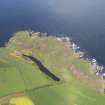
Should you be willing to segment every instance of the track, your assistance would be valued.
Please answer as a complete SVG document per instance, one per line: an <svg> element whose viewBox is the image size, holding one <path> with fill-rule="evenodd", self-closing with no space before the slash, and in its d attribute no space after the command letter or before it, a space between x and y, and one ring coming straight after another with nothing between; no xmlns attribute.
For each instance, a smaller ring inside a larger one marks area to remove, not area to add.
<svg viewBox="0 0 105 105"><path fill-rule="evenodd" d="M17 92L12 94L9 94L5 96L0 97L0 104L7 102L9 100L14 97L18 97L27 95L27 92L33 91L37 91L37 90L46 88L55 86L59 85L64 84L63 81L62 83L56 84L48 84L41 86L36 87L31 89L26 89L26 91Z"/></svg>

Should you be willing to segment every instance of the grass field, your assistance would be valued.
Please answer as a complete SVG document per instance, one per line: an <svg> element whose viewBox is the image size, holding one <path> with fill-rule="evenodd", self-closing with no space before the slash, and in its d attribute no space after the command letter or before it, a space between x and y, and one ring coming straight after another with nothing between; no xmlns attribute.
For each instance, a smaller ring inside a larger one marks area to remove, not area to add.
<svg viewBox="0 0 105 105"><path fill-rule="evenodd" d="M38 70L38 67L26 62L27 61L25 61L21 59L17 59L9 55L9 54L11 51L10 52L6 50L4 49L5 50L1 50L0 53L1 54L0 59L1 63L0 61L0 96L3 96L8 95L13 93L22 91L26 90L31 89L38 86L42 86L46 84L48 84L51 82L43 75L44 74L39 71L41 70ZM7 51L7 53L5 52Z"/></svg>
<svg viewBox="0 0 105 105"><path fill-rule="evenodd" d="M19 92L25 92L26 96L30 97L35 104L36 105L105 105L105 98L99 91L101 86L102 85L95 82L100 78L97 78L90 73L90 64L84 60L80 60L74 53L68 45L68 42L65 42L56 40L56 38L52 37L45 37L33 36L39 34L37 33L35 34L30 37L28 33L23 31L15 34L15 36L11 38L6 48L0 48L0 99L1 101L3 96L6 97L7 95L11 95L16 93ZM53 73L61 79L60 82L56 82L52 80L44 74L39 70L38 66L29 60L25 59L20 55L22 54L31 55L34 57L38 58L43 64L45 66ZM73 75L74 70L78 74L74 75ZM78 78L75 76L79 76ZM13 104L17 105L17 103Z"/></svg>
<svg viewBox="0 0 105 105"><path fill-rule="evenodd" d="M63 84L55 86L42 89L34 91L33 91L29 93L32 98L33 101L38 105L44 105L42 104L47 105L104 105L105 103L105 97L102 96L97 92L96 91L86 87L87 86L84 86L78 83L74 83L72 84Z"/></svg>

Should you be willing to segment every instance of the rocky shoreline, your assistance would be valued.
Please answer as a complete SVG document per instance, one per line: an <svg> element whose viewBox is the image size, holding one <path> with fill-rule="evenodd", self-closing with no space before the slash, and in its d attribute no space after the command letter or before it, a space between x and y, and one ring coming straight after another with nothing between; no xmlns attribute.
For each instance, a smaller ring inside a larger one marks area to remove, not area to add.
<svg viewBox="0 0 105 105"><path fill-rule="evenodd" d="M93 73L97 76L102 78L103 80L105 77L104 66L103 65L99 65L97 61L94 57L90 58L87 57L85 52L81 51L81 50L80 46L75 43L72 39L72 38L67 36L61 37L56 36L58 35L49 35L48 33L36 32L29 30L31 31L24 31L26 32L30 35L29 36L33 38L37 36L42 37L53 37L57 40L60 41L67 42L69 47L73 50L73 52L79 55L79 59L82 59L90 63L91 65L91 69ZM12 39L11 37L8 43L5 43L5 46L8 47L9 46L9 42L13 41L12 40Z"/></svg>
<svg viewBox="0 0 105 105"><path fill-rule="evenodd" d="M72 41L70 37L57 37L55 38L59 41L65 41L70 43L70 47L72 48L73 52L78 54L79 55L79 59L82 59L90 63L91 65L91 69L94 71L92 71L96 76L101 77L104 79L105 77L104 68L105 67L101 65L101 67L98 63L97 60L93 57L94 58L89 58L85 56L85 52L81 51L81 49L79 45L77 45L73 40Z"/></svg>

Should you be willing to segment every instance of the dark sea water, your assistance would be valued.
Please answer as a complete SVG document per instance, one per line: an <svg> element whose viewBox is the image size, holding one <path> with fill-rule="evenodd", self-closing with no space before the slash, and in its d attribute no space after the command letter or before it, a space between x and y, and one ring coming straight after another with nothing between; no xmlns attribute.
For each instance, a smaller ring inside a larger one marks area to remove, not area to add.
<svg viewBox="0 0 105 105"><path fill-rule="evenodd" d="M2 44L7 41L10 36L11 38L12 33L13 33L20 30L27 30L31 29L35 31L47 32L50 34L57 34L61 35L66 34L69 36L72 36L73 40L77 42L81 47L83 49L91 56L97 58L98 62L104 65L105 65L105 0L0 0L0 45L4 45Z"/></svg>

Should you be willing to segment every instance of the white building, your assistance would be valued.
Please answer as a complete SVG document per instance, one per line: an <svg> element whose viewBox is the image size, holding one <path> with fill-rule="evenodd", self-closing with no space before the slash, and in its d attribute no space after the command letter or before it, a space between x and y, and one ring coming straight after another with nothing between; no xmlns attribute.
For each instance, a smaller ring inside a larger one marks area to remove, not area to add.
<svg viewBox="0 0 105 105"><path fill-rule="evenodd" d="M97 62L96 59L92 59L92 63L96 63Z"/></svg>
<svg viewBox="0 0 105 105"><path fill-rule="evenodd" d="M64 37L66 41L70 41L70 38L68 37Z"/></svg>
<svg viewBox="0 0 105 105"><path fill-rule="evenodd" d="M79 53L79 57L82 58L84 57L84 52L80 51L77 53Z"/></svg>
<svg viewBox="0 0 105 105"><path fill-rule="evenodd" d="M105 73L103 73L102 76L105 77Z"/></svg>
<svg viewBox="0 0 105 105"><path fill-rule="evenodd" d="M59 37L55 38L59 41L61 41L63 40Z"/></svg>
<svg viewBox="0 0 105 105"><path fill-rule="evenodd" d="M77 47L75 43L72 44L72 49L75 50L76 50Z"/></svg>

